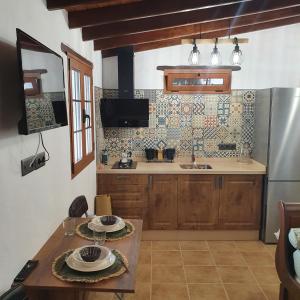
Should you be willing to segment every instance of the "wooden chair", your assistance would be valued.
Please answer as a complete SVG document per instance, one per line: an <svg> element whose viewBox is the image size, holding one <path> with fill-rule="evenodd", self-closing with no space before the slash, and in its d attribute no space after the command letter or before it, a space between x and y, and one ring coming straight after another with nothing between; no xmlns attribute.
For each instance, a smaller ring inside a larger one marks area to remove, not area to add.
<svg viewBox="0 0 300 300"><path fill-rule="evenodd" d="M22 284L20 284L13 287L2 295L0 296L0 300L28 300L28 299L25 293L25 290Z"/></svg>
<svg viewBox="0 0 300 300"><path fill-rule="evenodd" d="M300 284L295 279L294 263L293 258L293 253L295 250L289 242L288 235L290 228L300 228L300 204L293 203L289 203L279 202L280 220L280 235L276 251L276 266L277 272L281 282L280 287L280 293L279 300L300 300Z"/></svg>
<svg viewBox="0 0 300 300"><path fill-rule="evenodd" d="M88 204L85 196L83 195L76 197L71 204L69 208L69 217L82 217L82 216L84 213L87 218L88 214Z"/></svg>

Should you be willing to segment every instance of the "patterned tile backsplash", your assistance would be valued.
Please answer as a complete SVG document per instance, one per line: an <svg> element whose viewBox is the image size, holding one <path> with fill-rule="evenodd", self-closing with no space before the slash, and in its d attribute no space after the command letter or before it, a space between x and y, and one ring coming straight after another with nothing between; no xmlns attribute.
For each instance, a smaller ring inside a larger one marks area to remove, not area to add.
<svg viewBox="0 0 300 300"><path fill-rule="evenodd" d="M145 156L144 151L145 148L163 148L172 147L176 148L176 156L181 158L184 157L190 157L193 147L195 152L196 157L233 157L238 155L241 145L248 143L252 150L253 144L254 112L255 96L255 90L233 90L231 95L216 95L198 94L194 95L168 94L164 94L162 90L135 90L135 98L149 98L149 128L102 128L101 124L99 108L99 103L102 92L105 98L118 97L118 90L104 89L101 91L97 91L96 100L97 160L99 161L102 149L107 148L111 159L116 159L120 158L122 151L132 151L134 159L143 160ZM233 151L226 150L220 151L218 147L219 143L236 143L237 149Z"/></svg>

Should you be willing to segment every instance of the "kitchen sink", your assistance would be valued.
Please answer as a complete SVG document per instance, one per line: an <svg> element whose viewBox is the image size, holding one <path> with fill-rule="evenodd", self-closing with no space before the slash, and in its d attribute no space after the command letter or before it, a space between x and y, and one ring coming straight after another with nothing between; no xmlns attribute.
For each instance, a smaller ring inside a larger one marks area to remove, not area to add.
<svg viewBox="0 0 300 300"><path fill-rule="evenodd" d="M212 167L208 164L180 164L180 167L183 169L212 169Z"/></svg>

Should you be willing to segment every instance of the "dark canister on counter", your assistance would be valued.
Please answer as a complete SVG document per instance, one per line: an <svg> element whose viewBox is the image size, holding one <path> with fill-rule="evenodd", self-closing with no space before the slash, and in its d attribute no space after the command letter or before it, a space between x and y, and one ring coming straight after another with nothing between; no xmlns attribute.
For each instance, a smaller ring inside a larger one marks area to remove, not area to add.
<svg viewBox="0 0 300 300"><path fill-rule="evenodd" d="M102 164L107 165L108 163L108 153L107 149L103 149L105 150L102 150L102 154L101 159Z"/></svg>
<svg viewBox="0 0 300 300"><path fill-rule="evenodd" d="M152 148L146 148L145 150L146 158L148 161L155 160L153 159L157 158L157 150Z"/></svg>
<svg viewBox="0 0 300 300"><path fill-rule="evenodd" d="M164 157L165 159L173 161L175 156L175 148L168 148L164 150Z"/></svg>

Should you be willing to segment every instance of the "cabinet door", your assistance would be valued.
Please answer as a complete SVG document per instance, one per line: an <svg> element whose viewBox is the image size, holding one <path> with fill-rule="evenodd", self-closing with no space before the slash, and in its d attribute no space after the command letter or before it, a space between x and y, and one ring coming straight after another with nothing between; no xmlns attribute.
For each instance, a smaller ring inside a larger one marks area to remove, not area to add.
<svg viewBox="0 0 300 300"><path fill-rule="evenodd" d="M147 175L110 175L98 175L98 194L108 194L111 196L112 206L112 212L117 215L125 219L143 219L143 229L147 229L148 225L148 186Z"/></svg>
<svg viewBox="0 0 300 300"><path fill-rule="evenodd" d="M258 175L226 175L222 177L222 183L220 187L220 202L219 219L220 227L226 229L259 229L260 226L261 210L262 182L262 176Z"/></svg>
<svg viewBox="0 0 300 300"><path fill-rule="evenodd" d="M149 202L150 224L150 229L177 229L177 175L150 175L151 183L150 181Z"/></svg>
<svg viewBox="0 0 300 300"><path fill-rule="evenodd" d="M213 175L179 175L178 204L178 225L179 229L214 229L218 221L219 194L217 177Z"/></svg>

